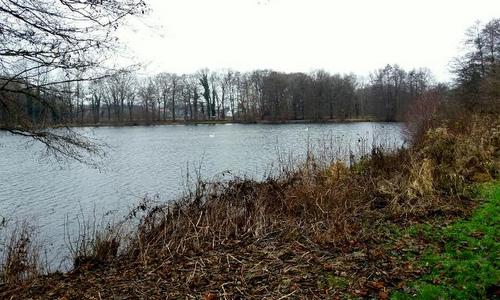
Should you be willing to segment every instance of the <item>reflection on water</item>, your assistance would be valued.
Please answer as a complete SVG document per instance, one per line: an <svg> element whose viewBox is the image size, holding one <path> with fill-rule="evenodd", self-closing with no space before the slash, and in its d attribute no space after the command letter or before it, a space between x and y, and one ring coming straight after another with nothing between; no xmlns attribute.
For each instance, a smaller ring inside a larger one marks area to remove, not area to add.
<svg viewBox="0 0 500 300"><path fill-rule="evenodd" d="M350 152L364 151L373 143L382 143L392 146L402 144L401 125L393 123L347 123L342 124L232 125L163 126L141 127L107 127L92 129L81 129L87 134L104 141L111 147L103 161L103 168L99 170L77 164L61 165L42 160L33 147L26 148L25 140L19 137L0 133L0 216L8 218L9 223L27 219L39 226L40 233L53 256L64 249L64 231L66 222L69 229L76 224L75 216L93 214L100 217L111 210L116 218L120 218L145 195L158 195L163 200L169 200L181 193L187 165L201 166L201 175L207 179L226 170L235 175L247 175L257 179L272 171L271 167L281 153L302 157L309 148L319 145L323 155L346 155Z"/></svg>

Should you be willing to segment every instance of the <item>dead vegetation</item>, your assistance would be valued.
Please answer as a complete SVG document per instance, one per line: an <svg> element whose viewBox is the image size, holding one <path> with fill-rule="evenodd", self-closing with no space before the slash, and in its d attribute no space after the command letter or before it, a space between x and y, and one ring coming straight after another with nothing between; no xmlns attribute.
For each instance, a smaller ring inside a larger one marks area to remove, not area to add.
<svg viewBox="0 0 500 300"><path fill-rule="evenodd" d="M93 217L85 217L83 211L77 219L77 232L71 232L66 228L65 236L66 244L69 250L74 268L78 268L85 265L95 265L108 263L117 257L118 252L123 236L120 224L109 224L105 225L97 223L95 212Z"/></svg>
<svg viewBox="0 0 500 300"><path fill-rule="evenodd" d="M17 224L11 232L6 234L5 240L3 241L3 248L1 252L0 277L0 282L10 285L21 284L19 283L25 282L37 276L43 272L43 264L40 255L40 247L35 237L34 229L26 223Z"/></svg>
<svg viewBox="0 0 500 300"><path fill-rule="evenodd" d="M407 252L420 253L421 243L395 236L390 230L418 222L431 222L437 218L451 219L468 214L474 204L467 197L469 183L485 181L498 176L500 152L500 127L497 119L474 117L464 122L444 123L428 130L420 143L410 148L386 153L375 147L370 154L349 166L341 162L325 163L310 156L303 164L262 182L236 178L209 182L199 181L192 191L181 199L163 206L140 205L131 215L142 213L139 224L126 243L113 231L97 234L94 241L75 261L75 270L67 274L54 274L17 286L7 285L0 289L0 297L101 298L123 297L136 298L162 298L167 296L177 298L270 298L274 299L339 297L343 295L374 296L384 299L404 280L422 272L410 262L399 258Z"/></svg>

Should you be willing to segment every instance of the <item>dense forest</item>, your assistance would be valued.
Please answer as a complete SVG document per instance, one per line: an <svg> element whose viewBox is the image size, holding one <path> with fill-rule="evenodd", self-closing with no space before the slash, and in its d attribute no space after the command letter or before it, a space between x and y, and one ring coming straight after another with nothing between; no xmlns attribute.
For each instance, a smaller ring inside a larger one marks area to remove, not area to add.
<svg viewBox="0 0 500 300"><path fill-rule="evenodd" d="M319 121L334 120L376 120L391 121L404 120L411 108L423 103L444 101L448 98L463 100L468 109L488 110L497 107L499 98L500 20L495 19L484 25L476 24L468 30L465 41L466 53L456 58L452 66L455 77L454 85L436 83L430 71L426 69L405 70L397 65L388 65L371 73L367 79L351 74L333 74L320 70L309 73L286 73L269 70L259 70L244 73L232 70L214 71L204 69L192 74L161 73L154 76L139 76L137 70L123 70L91 80L82 80L78 75L67 73L61 83L44 89L44 81L58 82L56 78L48 78L42 67L37 67L38 75L25 80L6 81L1 92L0 123L7 127L17 124L33 126L71 124L150 124L177 121L193 122L216 120L226 120L246 122L301 120Z"/></svg>

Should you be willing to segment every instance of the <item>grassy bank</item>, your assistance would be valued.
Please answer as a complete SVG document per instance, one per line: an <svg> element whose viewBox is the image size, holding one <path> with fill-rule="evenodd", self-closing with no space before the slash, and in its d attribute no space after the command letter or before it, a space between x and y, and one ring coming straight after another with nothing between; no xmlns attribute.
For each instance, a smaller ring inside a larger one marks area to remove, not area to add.
<svg viewBox="0 0 500 300"><path fill-rule="evenodd" d="M4 284L0 289L0 298L77 298L81 299L134 298L275 299L298 298L349 298L372 297L384 299L426 292L422 283L441 285L451 290L454 285L453 268L445 269L440 282L434 280L432 274L441 268L436 260L443 260L448 250L463 253L462 234L446 242L428 235L440 227L445 237L449 224L468 224L466 220L475 220L474 211L482 202L472 195L474 183L491 181L498 176L500 152L500 128L496 118L472 117L464 122L443 122L428 131L414 146L389 153L376 149L351 166L335 161L320 161L311 156L302 164L285 167L280 174L261 183L236 177L229 180L200 181L182 198L167 205L153 206L144 203L131 212L130 219L137 219L138 226L128 234L124 234L119 224L91 237L84 237L74 248L74 271L38 276L20 263L12 276L3 278ZM478 232L476 236L497 239L497 227ZM482 283L486 294L491 287L490 281ZM480 226L485 219L479 219L471 223ZM498 270L493 263L486 270ZM25 251L18 251L21 262ZM474 225L450 225L460 228Z"/></svg>

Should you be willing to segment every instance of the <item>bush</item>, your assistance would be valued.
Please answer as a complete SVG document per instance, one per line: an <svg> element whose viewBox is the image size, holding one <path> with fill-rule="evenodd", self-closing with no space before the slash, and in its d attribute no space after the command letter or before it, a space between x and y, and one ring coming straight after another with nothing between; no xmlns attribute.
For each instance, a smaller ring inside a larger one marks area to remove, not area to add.
<svg viewBox="0 0 500 300"><path fill-rule="evenodd" d="M473 116L466 120L456 121L456 124L446 126L442 126L429 130L417 151L420 160L428 159L432 161L435 167L433 171L434 185L441 193L450 194L464 194L469 183L474 182L491 180L491 178L498 176L499 167L498 163L499 161L500 133L498 121L490 119L483 119L477 116ZM461 122L469 122L466 126Z"/></svg>

